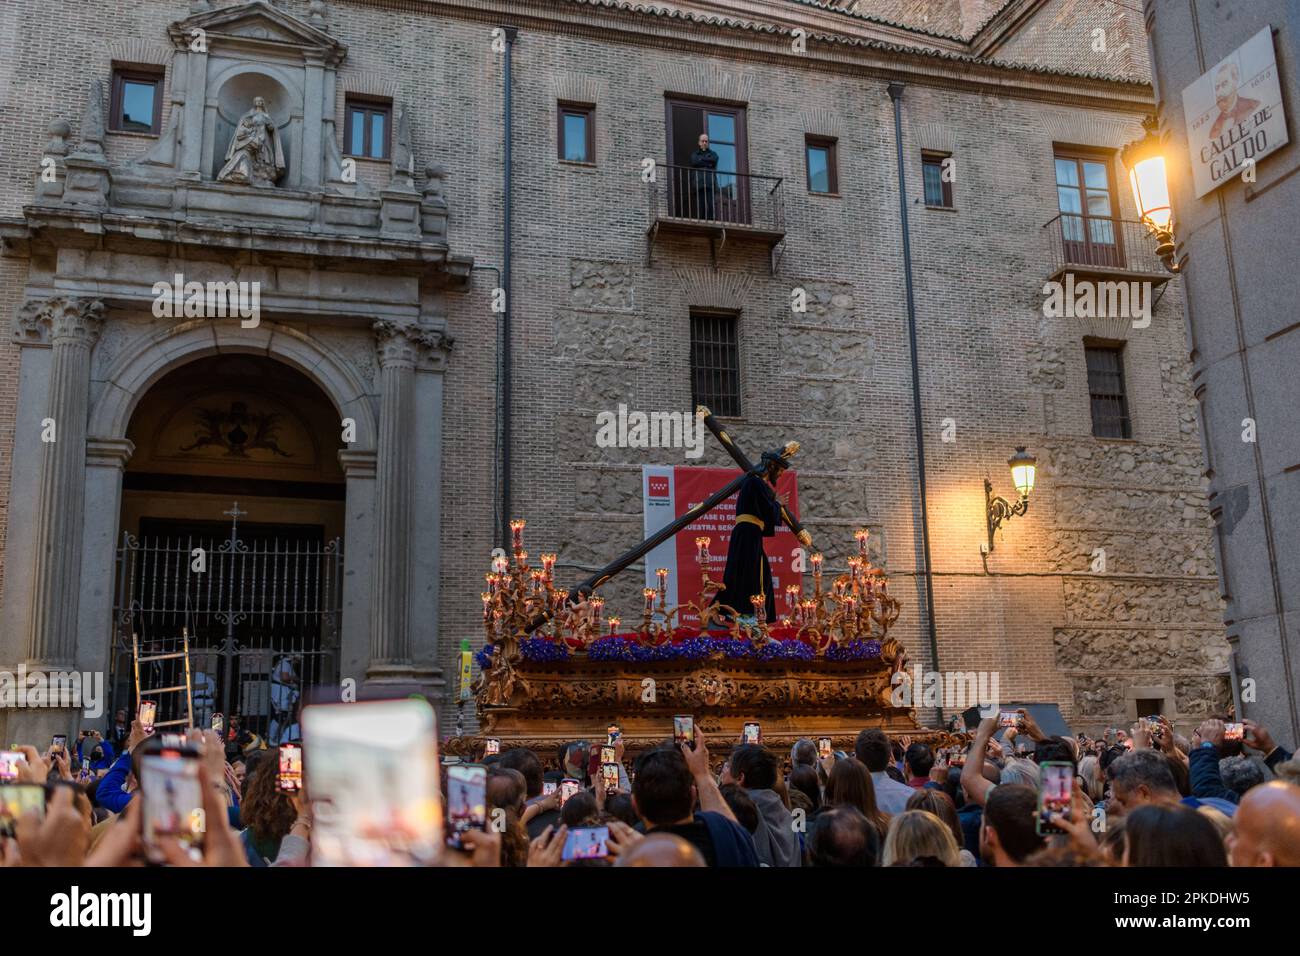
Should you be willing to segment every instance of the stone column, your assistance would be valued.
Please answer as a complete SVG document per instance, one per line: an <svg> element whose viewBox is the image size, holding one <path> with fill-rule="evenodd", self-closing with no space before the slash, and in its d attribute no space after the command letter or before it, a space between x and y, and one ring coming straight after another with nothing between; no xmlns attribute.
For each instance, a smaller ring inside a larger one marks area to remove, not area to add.
<svg viewBox="0 0 1300 956"><path fill-rule="evenodd" d="M381 399L376 467L371 599L370 662L366 678L367 693L407 694L416 682L412 660L409 624L410 563L409 517L412 499L412 462L410 437L413 427L414 372L419 348L415 326L386 320L374 323L380 372Z"/></svg>
<svg viewBox="0 0 1300 956"><path fill-rule="evenodd" d="M411 614L412 598L414 506L416 466L416 371L442 359L450 343L442 331L415 323L380 320L374 324L380 373L380 411L374 486L373 549L370 604L370 660L363 692L365 696L376 697L435 692L439 677L435 668L415 662Z"/></svg>
<svg viewBox="0 0 1300 956"><path fill-rule="evenodd" d="M29 666L71 668L75 660L85 494L86 446L91 352L102 325L103 303L98 300L64 296L46 299L37 312L37 323L47 327L52 350L45 421L39 423L46 441L37 511L34 586L28 650Z"/></svg>

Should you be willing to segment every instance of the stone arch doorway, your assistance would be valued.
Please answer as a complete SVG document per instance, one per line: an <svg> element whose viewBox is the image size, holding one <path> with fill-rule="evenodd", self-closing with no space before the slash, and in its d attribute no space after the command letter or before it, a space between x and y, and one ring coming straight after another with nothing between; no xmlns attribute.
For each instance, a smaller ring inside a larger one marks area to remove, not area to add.
<svg viewBox="0 0 1300 956"><path fill-rule="evenodd" d="M137 645L146 661L139 676L142 688L192 687L194 723L205 727L214 711L241 718L241 725L274 742L297 738L302 687L337 682L339 672L347 479L338 457L344 446L337 407L318 384L301 371L270 356L237 351L201 356L162 373L135 399L124 431L131 452L122 474L113 602L112 686L115 705L134 704L132 649ZM181 693L159 693L159 720L189 721ZM189 636L189 658L164 656L180 651L182 627Z"/></svg>

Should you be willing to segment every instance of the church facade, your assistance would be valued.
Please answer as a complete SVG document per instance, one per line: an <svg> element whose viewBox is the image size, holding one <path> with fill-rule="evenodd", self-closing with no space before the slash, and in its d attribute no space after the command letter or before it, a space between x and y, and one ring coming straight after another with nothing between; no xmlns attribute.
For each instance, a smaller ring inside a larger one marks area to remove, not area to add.
<svg viewBox="0 0 1300 956"><path fill-rule="evenodd" d="M21 3L0 12L9 94L0 144L0 311L9 323L0 354L0 669L103 674L106 707L134 706L133 656L163 658L188 641L190 673L160 664L140 681L158 692L188 679L201 712L239 713L262 732L287 734L298 686L345 684L359 695L426 692L441 703L445 731L474 724L456 705L461 640L479 648L482 576L512 517L526 518L529 550L558 552L557 576L571 584L642 538L642 464L730 466L720 449L609 447L597 440L598 418L619 408L672 413L708 403L752 453L797 439L800 512L833 567L843 564L862 525L905 608L894 631L926 668L997 673L1005 700L1055 702L1080 731L1159 711L1185 724L1228 709L1232 699L1178 282L1160 271L1134 214L1119 153L1153 107L1140 22L1073 0L831 3L743 0L642 5L604 0L292 0ZM1039 460L1028 511L989 531L986 494L1013 496L1006 460L1021 445ZM77 729L72 709L7 707L0 715L4 739ZM1134 290L1122 313L1092 305L1053 312L1047 290L1104 281ZM607 605L636 613L643 580L633 568L607 586ZM702 191L691 161L703 132L721 163ZM922 528L917 432L924 451L927 529ZM922 413L914 413L912 348Z"/></svg>

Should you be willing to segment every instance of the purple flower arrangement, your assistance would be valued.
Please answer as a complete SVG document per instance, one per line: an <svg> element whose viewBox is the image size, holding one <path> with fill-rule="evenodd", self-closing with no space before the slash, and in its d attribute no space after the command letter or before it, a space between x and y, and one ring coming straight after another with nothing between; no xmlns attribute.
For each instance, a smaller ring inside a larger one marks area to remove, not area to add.
<svg viewBox="0 0 1300 956"><path fill-rule="evenodd" d="M645 646L621 636L607 636L594 641L587 649L587 656L591 661L637 663L671 661L690 661L714 659L750 659L764 661L814 661L817 656L814 647L806 641L795 639L772 641L756 647L750 640L718 636L701 635L652 647ZM531 637L520 642L520 655L526 661L537 663L553 663L568 660L572 655L566 644L543 637ZM857 639L843 645L832 645L825 654L827 660L845 662L869 660L881 657L880 641ZM491 666L492 645L487 645L475 654L475 660L483 671Z"/></svg>
<svg viewBox="0 0 1300 956"><path fill-rule="evenodd" d="M859 661L879 658L881 654L881 643L876 640L869 640L855 639L843 645L835 644L828 649L825 656L829 661Z"/></svg>

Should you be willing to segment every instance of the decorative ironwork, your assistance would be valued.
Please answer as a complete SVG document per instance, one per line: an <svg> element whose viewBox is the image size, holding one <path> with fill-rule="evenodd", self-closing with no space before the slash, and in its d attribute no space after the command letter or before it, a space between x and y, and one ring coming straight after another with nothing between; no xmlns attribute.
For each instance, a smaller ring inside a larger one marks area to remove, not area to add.
<svg viewBox="0 0 1300 956"><path fill-rule="evenodd" d="M180 651L182 628L189 627L189 664L194 677L194 720L204 726L213 712L242 716L242 726L277 742L298 736L297 712L304 685L337 683L341 614L343 555L340 539L325 541L299 530L241 529L239 519L247 513L236 505L225 513L233 519L226 539L202 535L136 536L124 531L117 555L117 578L113 618L110 690L112 708L125 707L131 699L130 668L133 635L138 636L145 657ZM148 686L172 686L183 664L165 659L147 677Z"/></svg>
<svg viewBox="0 0 1300 956"><path fill-rule="evenodd" d="M1003 521L1016 516L1022 516L1028 512L1028 496L1020 496L1014 505L1002 497L993 495L993 487L990 480L985 478L987 528L988 536L986 553L992 552L994 548L994 537L997 529Z"/></svg>

